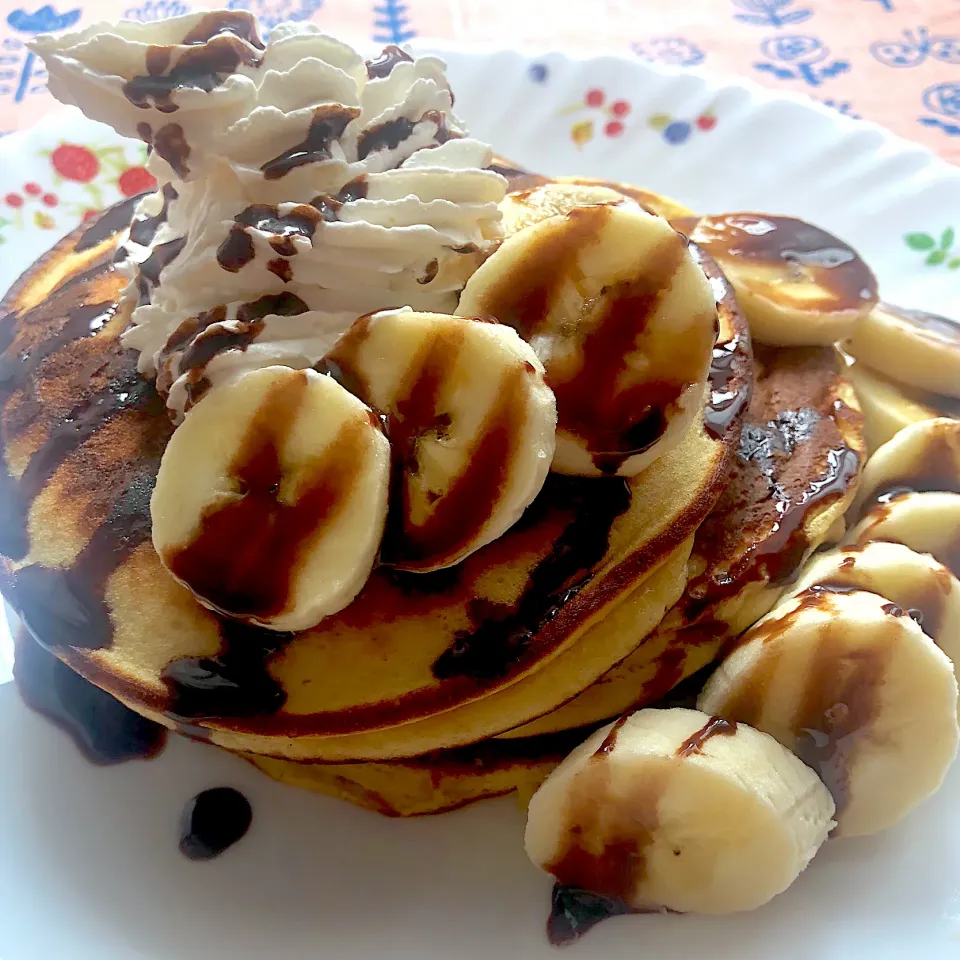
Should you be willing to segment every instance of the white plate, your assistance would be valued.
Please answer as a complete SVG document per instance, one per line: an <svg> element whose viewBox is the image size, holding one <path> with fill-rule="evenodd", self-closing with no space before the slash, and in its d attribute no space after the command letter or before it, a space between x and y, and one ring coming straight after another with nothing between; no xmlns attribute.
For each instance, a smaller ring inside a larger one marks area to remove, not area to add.
<svg viewBox="0 0 960 960"><path fill-rule="evenodd" d="M203 745L174 741L159 759L100 770L84 762L64 735L24 708L10 684L0 690L0 956L5 960L284 960L374 958L547 958L555 955L543 936L551 884L526 861L522 849L523 819L510 800L493 801L438 818L397 822L327 799L273 784L236 758ZM618 178L665 191L703 211L747 209L800 215L835 231L856 245L877 272L886 298L949 313L960 298L960 171L876 127L850 120L810 102L617 58L576 61L557 55L447 53L460 114L502 153L541 171ZM958 766L941 792L898 828L876 838L830 842L792 889L758 912L723 919L673 916L626 917L604 922L569 952L598 960L633 957L828 960L907 958L945 960L960 954L960 777ZM83 207L116 199L118 172L141 161L143 149L68 111L0 142L0 211L9 193L22 197L25 227L0 226L0 289L74 223ZM254 803L254 824L246 838L213 863L190 863L177 853L178 819L183 803L201 788L224 784L238 785ZM48 155L62 143L98 148L96 178L89 155L79 153L56 175ZM620 116L585 104L589 90L601 90L606 107L623 100ZM37 198L22 189L27 182L40 185Z"/></svg>

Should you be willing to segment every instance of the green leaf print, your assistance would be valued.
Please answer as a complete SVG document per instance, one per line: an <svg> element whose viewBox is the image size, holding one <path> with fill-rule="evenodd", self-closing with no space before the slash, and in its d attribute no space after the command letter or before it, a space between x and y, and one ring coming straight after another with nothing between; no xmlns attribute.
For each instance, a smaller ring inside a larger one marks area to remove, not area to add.
<svg viewBox="0 0 960 960"><path fill-rule="evenodd" d="M905 235L905 240L908 246L913 249L923 251L932 249L937 245L934 239L931 235L924 233L911 233Z"/></svg>

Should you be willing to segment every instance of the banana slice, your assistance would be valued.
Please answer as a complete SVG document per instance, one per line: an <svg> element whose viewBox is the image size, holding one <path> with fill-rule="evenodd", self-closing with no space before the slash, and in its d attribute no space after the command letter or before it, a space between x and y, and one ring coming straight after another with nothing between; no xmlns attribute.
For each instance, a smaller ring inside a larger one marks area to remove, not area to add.
<svg viewBox="0 0 960 960"><path fill-rule="evenodd" d="M867 835L892 826L939 787L958 749L957 684L950 660L902 609L881 596L866 592L839 593L815 586L778 607L743 636L741 646L724 661L708 681L698 701L697 708L732 721L748 723L773 736L821 776L837 804L838 834Z"/></svg>
<svg viewBox="0 0 960 960"><path fill-rule="evenodd" d="M509 237L527 227L553 216L566 214L578 206L601 204L613 205L635 203L650 213L668 219L693 216L693 211L670 198L621 183L596 179L561 177L554 181L520 189L512 189L500 203L504 235Z"/></svg>
<svg viewBox="0 0 960 960"><path fill-rule="evenodd" d="M528 227L554 216L569 214L576 207L603 204L616 206L629 203L624 194L601 182L587 182L566 180L549 182L531 188L512 191L506 195L499 205L505 237L510 237Z"/></svg>
<svg viewBox="0 0 960 960"><path fill-rule="evenodd" d="M858 588L883 597L907 612L956 665L960 660L960 583L950 570L932 556L919 553L900 543L869 541L861 547L836 550L816 557L806 566L790 596L795 596L816 585L842 590Z"/></svg>
<svg viewBox="0 0 960 960"><path fill-rule="evenodd" d="M457 312L462 315L490 315L515 328L544 362L547 382L556 393L558 414L557 443L553 469L565 474L633 476L679 442L701 408L717 327L717 309L711 286L682 239L665 221L631 205L599 205L577 207L564 216L550 217L507 239L467 282Z"/></svg>
<svg viewBox="0 0 960 960"><path fill-rule="evenodd" d="M383 561L401 569L424 572L450 566L500 536L515 523L540 490L546 478L555 449L556 409L554 395L545 383L543 367L531 348L509 327L478 319L400 310L383 312L359 319L337 342L326 358L327 369L367 403L388 417L395 476L390 515L381 555Z"/></svg>
<svg viewBox="0 0 960 960"><path fill-rule="evenodd" d="M960 404L950 398L935 394L929 394L908 388L889 380L857 361L849 364L845 371L856 392L864 418L864 433L868 450L872 452L891 439L902 429L911 424L940 417L960 418Z"/></svg>
<svg viewBox="0 0 960 960"><path fill-rule="evenodd" d="M644 709L602 729L571 753L541 786L530 802L525 839L526 850L533 863L566 884L620 899L634 909L722 914L758 908L788 887L804 869L833 827L834 803L818 777L772 738L745 725L729 724L694 710L676 708L667 710Z"/></svg>
<svg viewBox="0 0 960 960"><path fill-rule="evenodd" d="M904 308L881 302L866 317L854 331L845 348L852 356L893 380L915 388L960 399L960 323L938 315Z"/></svg>
<svg viewBox="0 0 960 960"><path fill-rule="evenodd" d="M877 303L877 282L869 267L853 249L831 234L802 220L754 213L735 213L671 221L673 225L715 259L730 281L750 326L752 336L759 342L776 346L827 345L851 335L857 324Z"/></svg>
<svg viewBox="0 0 960 960"><path fill-rule="evenodd" d="M947 418L938 418L907 425L889 441L876 450L865 465L853 510L862 509L864 505L880 499L889 499L905 491L946 491L960 493L960 421Z"/></svg>
<svg viewBox="0 0 960 960"><path fill-rule="evenodd" d="M686 217L695 216L694 211L670 197L620 182L579 177L557 177L558 183L589 187L604 187L614 191L634 201L649 212L669 220Z"/></svg>
<svg viewBox="0 0 960 960"><path fill-rule="evenodd" d="M267 366L210 391L174 432L163 455L151 503L153 543L165 567L206 606L234 618L281 631L306 629L349 604L364 585L373 565L386 521L391 451L378 419L365 405L336 382L313 371Z"/></svg>
<svg viewBox="0 0 960 960"><path fill-rule="evenodd" d="M956 576L960 576L960 494L940 492L907 493L875 505L849 533L845 539L847 544L861 546L872 541L885 541L903 544L920 553L928 553L945 566Z"/></svg>

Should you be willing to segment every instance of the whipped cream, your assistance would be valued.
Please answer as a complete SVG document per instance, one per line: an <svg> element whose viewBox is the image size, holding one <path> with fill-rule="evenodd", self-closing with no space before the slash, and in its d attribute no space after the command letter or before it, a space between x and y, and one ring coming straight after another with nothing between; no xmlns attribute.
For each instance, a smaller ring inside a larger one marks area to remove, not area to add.
<svg viewBox="0 0 960 960"><path fill-rule="evenodd" d="M97 24L77 33L37 38L32 47L46 61L52 93L124 135L140 137L153 147L148 166L162 187L140 203L122 257L132 282L126 293L136 304L124 344L140 352L139 369L154 378L177 419L211 386L266 365L314 366L355 318L372 311L405 306L424 311L453 313L462 287L501 236L499 204L507 188L504 178L487 168L493 158L489 146L468 137L455 115L442 61L434 57L412 58L395 46L372 62L311 24L280 24L264 44L249 13L218 11L148 23Z"/></svg>

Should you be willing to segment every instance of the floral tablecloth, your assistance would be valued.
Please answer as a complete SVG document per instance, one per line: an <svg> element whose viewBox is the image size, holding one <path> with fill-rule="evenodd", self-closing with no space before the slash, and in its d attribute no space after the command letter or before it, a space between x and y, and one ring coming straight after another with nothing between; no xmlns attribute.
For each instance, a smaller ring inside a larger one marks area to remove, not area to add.
<svg viewBox="0 0 960 960"><path fill-rule="evenodd" d="M347 39L385 43L438 38L462 42L615 52L680 65L743 74L768 85L802 91L847 114L879 121L905 137L923 142L949 160L960 161L960 0L675 0L670 4L659 0L224 0L229 7L253 10L267 31L281 19L312 20ZM193 0L57 0L56 5L20 6L21 0L0 0L0 134L26 126L55 105L46 90L43 67L26 48L23 41L40 32L66 30L99 20L123 17L149 21L217 4Z"/></svg>

